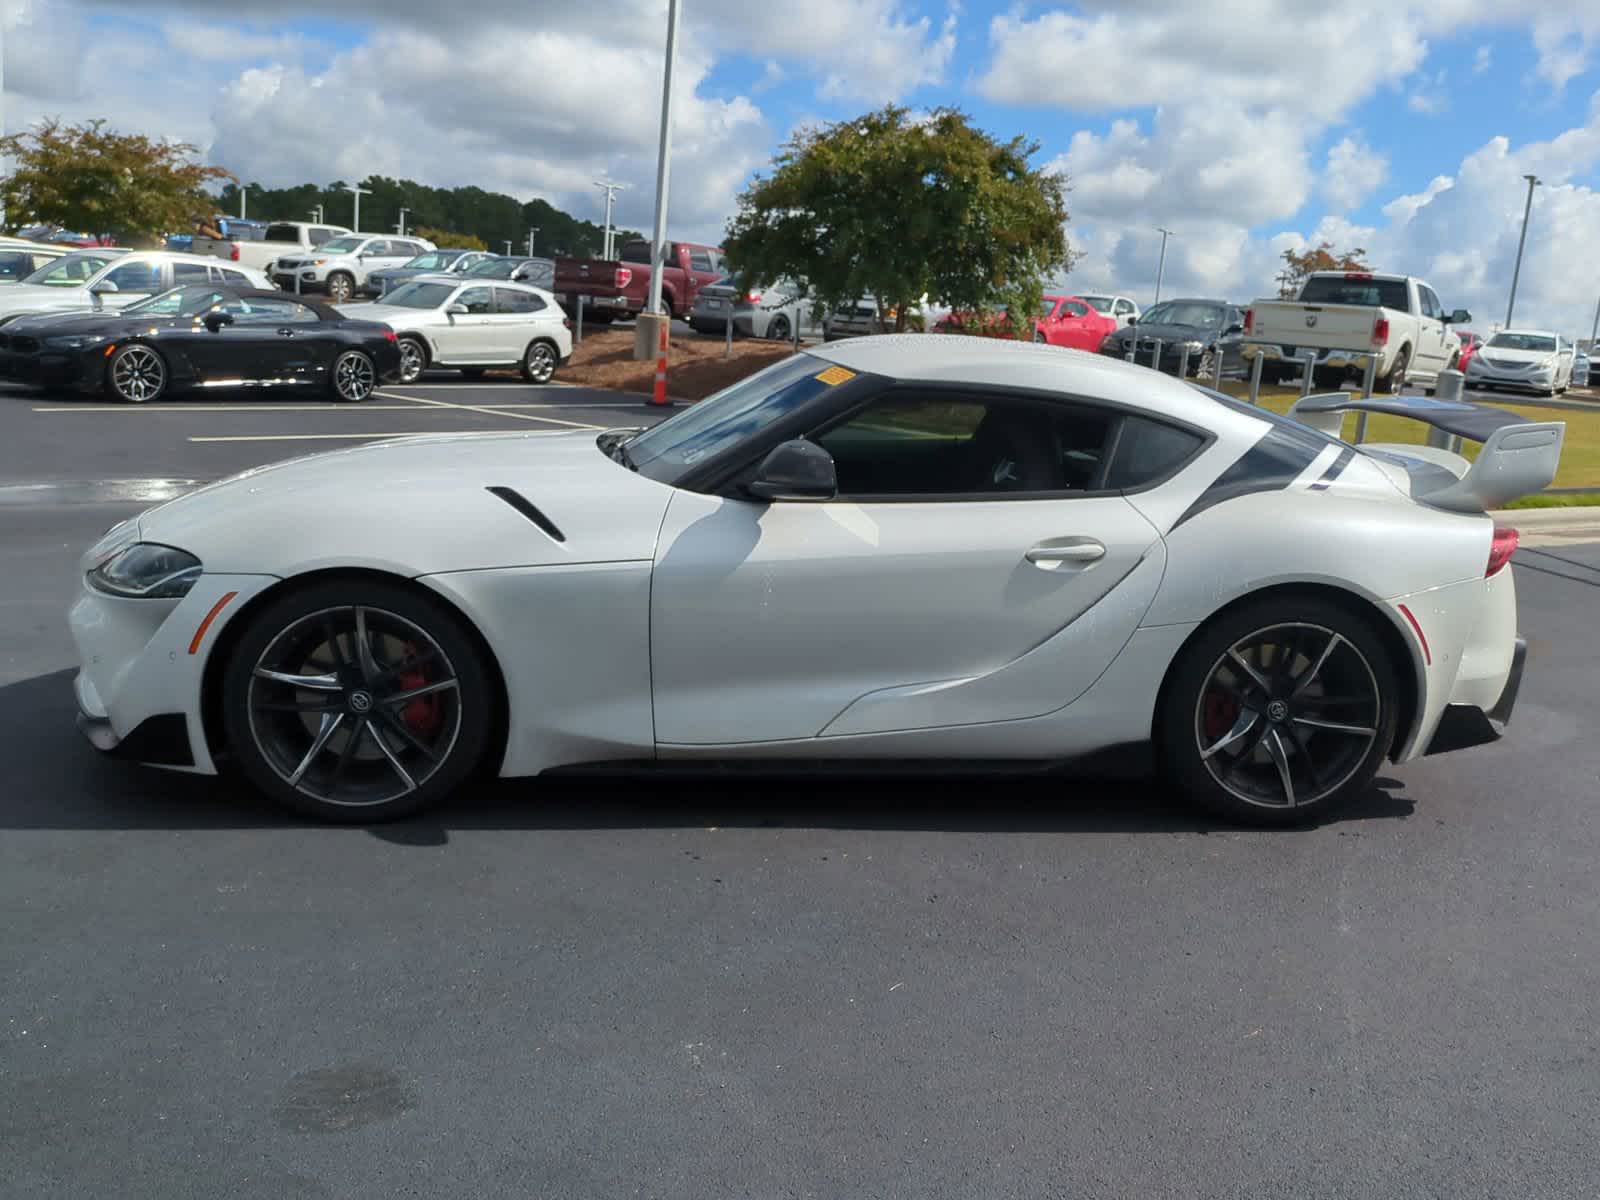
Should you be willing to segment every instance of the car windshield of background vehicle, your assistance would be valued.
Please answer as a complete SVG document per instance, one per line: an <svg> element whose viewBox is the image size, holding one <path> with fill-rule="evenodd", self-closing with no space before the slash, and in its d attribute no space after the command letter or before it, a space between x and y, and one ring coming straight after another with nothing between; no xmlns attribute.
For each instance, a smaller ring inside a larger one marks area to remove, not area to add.
<svg viewBox="0 0 1600 1200"><path fill-rule="evenodd" d="M1113 302L1110 297L1094 296L1084 296L1080 298L1099 312L1109 314L1113 307Z"/></svg>
<svg viewBox="0 0 1600 1200"><path fill-rule="evenodd" d="M431 309L439 307L456 289L456 284L425 282L414 282L405 285L386 295L381 302L385 305L421 309Z"/></svg>
<svg viewBox="0 0 1600 1200"><path fill-rule="evenodd" d="M1166 324L1196 326L1213 326L1221 323L1222 308L1213 305L1185 302L1171 302L1155 306L1140 319L1141 326Z"/></svg>
<svg viewBox="0 0 1600 1200"><path fill-rule="evenodd" d="M319 247L320 251L332 254L346 254L353 253L366 243L367 239L354 237L340 237L328 240Z"/></svg>
<svg viewBox="0 0 1600 1200"><path fill-rule="evenodd" d="M113 260L110 256L87 254L70 254L41 268L21 281L26 284L65 287L81 286L108 263Z"/></svg>
<svg viewBox="0 0 1600 1200"><path fill-rule="evenodd" d="M516 260L500 258L483 260L468 269L464 274L470 277L510 280L520 266Z"/></svg>
<svg viewBox="0 0 1600 1200"><path fill-rule="evenodd" d="M625 244L621 249L619 257L620 261L633 263L650 264L651 243L640 241Z"/></svg>
<svg viewBox="0 0 1600 1200"><path fill-rule="evenodd" d="M281 242L299 244L301 240L301 228L294 224L274 224L267 227L264 233L262 240L273 242Z"/></svg>
<svg viewBox="0 0 1600 1200"><path fill-rule="evenodd" d="M433 270L447 267L457 259L460 255L454 254L432 252L417 256L405 264L406 269L422 269Z"/></svg>
<svg viewBox="0 0 1600 1200"><path fill-rule="evenodd" d="M674 483L694 465L749 438L829 388L855 374L804 352L780 361L732 385L670 419L630 439L625 445L630 464L641 473L665 483Z"/></svg>
<svg viewBox="0 0 1600 1200"><path fill-rule="evenodd" d="M1406 311L1410 308L1405 280L1385 280L1354 278L1335 276L1318 276L1307 281L1299 298L1301 303L1342 304L1372 307L1384 307Z"/></svg>
<svg viewBox="0 0 1600 1200"><path fill-rule="evenodd" d="M1485 349L1496 349L1553 353L1557 349L1554 337L1534 334L1502 332L1494 335L1486 345Z"/></svg>
<svg viewBox="0 0 1600 1200"><path fill-rule="evenodd" d="M124 315L173 317L178 316L196 316L233 297L214 288L194 286L173 289L124 309Z"/></svg>

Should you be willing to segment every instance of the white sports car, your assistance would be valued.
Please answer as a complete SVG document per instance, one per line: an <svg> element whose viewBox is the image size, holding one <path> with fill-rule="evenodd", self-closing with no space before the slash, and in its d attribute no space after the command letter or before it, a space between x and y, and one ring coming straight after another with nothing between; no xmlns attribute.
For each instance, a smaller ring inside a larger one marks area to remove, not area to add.
<svg viewBox="0 0 1600 1200"><path fill-rule="evenodd" d="M1308 397L1290 420L1137 366L1078 352L997 340L904 335L851 340L787 358L647 431L417 436L283 462L205 487L115 527L88 553L70 622L83 662L75 684L85 731L96 745L143 762L208 773L227 760L260 789L305 812L346 822L393 818L444 798L480 770L520 777L578 765L683 760L1009 760L1038 764L1134 745L1195 799L1242 820L1299 821L1363 792L1381 763L1493 739L1510 714L1523 664L1509 559L1518 539L1483 511L1551 480L1565 428L1474 405L1413 398ZM1408 414L1485 444L1474 465L1442 448L1349 446L1319 429L1357 408ZM395 519L394 486L404 480L405 520Z"/></svg>

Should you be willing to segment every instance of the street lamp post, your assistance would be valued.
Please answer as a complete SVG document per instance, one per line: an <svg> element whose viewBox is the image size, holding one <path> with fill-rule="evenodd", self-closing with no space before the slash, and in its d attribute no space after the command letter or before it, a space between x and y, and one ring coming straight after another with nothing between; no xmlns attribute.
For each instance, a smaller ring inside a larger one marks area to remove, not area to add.
<svg viewBox="0 0 1600 1200"><path fill-rule="evenodd" d="M506 256L510 258L513 243L511 239L506 239L504 242Z"/></svg>
<svg viewBox="0 0 1600 1200"><path fill-rule="evenodd" d="M372 194L369 189L365 189L357 185L346 185L345 190L352 193L354 198L353 221L353 233L360 234L360 199L362 195Z"/></svg>
<svg viewBox="0 0 1600 1200"><path fill-rule="evenodd" d="M241 184L240 193L240 220L247 219L247 198L248 184Z"/></svg>
<svg viewBox="0 0 1600 1200"><path fill-rule="evenodd" d="M652 254L652 267L649 297L649 310L653 313L660 313L661 302L663 253L666 236L666 223L670 166L672 100L672 80L679 15L679 0L669 0L658 160Z"/></svg>
<svg viewBox="0 0 1600 1200"><path fill-rule="evenodd" d="M409 213L409 209L402 206L399 210L399 217L397 227L398 234L402 237L406 236L406 218Z"/></svg>
<svg viewBox="0 0 1600 1200"><path fill-rule="evenodd" d="M1506 328L1512 328L1512 320L1521 264L1526 237L1534 188L1542 182L1534 175L1528 174L1523 177L1528 183L1528 190L1522 227L1514 269L1505 323Z"/></svg>
<svg viewBox="0 0 1600 1200"><path fill-rule="evenodd" d="M324 208L320 203L311 209L308 214L314 222L320 224L324 223Z"/></svg>
<svg viewBox="0 0 1600 1200"><path fill-rule="evenodd" d="M528 257L534 257L536 236L541 227L530 227L528 243Z"/></svg>
<svg viewBox="0 0 1600 1200"><path fill-rule="evenodd" d="M1158 267L1158 274L1156 283L1154 303L1159 303L1164 272L1164 262L1168 236L1171 236L1171 231L1164 228L1158 227L1158 232L1162 233L1162 242Z"/></svg>
<svg viewBox="0 0 1600 1200"><path fill-rule="evenodd" d="M605 181L595 180L593 185L605 191L606 195L603 241L601 259L609 259L613 257L613 241L612 218L615 192L625 189L626 185Z"/></svg>

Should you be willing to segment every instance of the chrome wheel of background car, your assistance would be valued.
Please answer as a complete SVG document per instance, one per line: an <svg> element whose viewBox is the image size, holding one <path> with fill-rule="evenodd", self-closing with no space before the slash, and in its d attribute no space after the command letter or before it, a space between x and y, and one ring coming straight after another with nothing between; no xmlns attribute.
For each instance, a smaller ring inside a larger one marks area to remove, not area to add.
<svg viewBox="0 0 1600 1200"><path fill-rule="evenodd" d="M529 346L524 356L522 372L527 381L538 384L548 382L556 370L557 358L555 351L547 342L536 342Z"/></svg>
<svg viewBox="0 0 1600 1200"><path fill-rule="evenodd" d="M774 318L769 325L767 333L770 340L789 341L792 337L792 328L788 319L785 315L780 314Z"/></svg>
<svg viewBox="0 0 1600 1200"><path fill-rule="evenodd" d="M412 338L402 338L398 340L401 361L399 377L400 382L409 384L415 382L421 375L426 365L426 354L419 342Z"/></svg>
<svg viewBox="0 0 1600 1200"><path fill-rule="evenodd" d="M461 729L462 711L456 669L442 648L417 624L381 608L355 606L314 611L291 624L273 639L253 665L247 700L250 735L261 757L287 786L318 803L348 808L382 805L408 795L424 785L449 757Z"/></svg>
<svg viewBox="0 0 1600 1200"><path fill-rule="evenodd" d="M376 386L376 371L370 358L362 351L346 351L336 360L333 372L333 388L338 397L347 402L359 402L367 400Z"/></svg>
<svg viewBox="0 0 1600 1200"><path fill-rule="evenodd" d="M347 302L352 298L354 289L353 280L348 276L341 273L336 273L328 278L327 287L330 300L338 305Z"/></svg>
<svg viewBox="0 0 1600 1200"><path fill-rule="evenodd" d="M157 399L164 390L167 382L167 372L164 362L159 354L145 345L135 343L123 347L113 356L109 368L111 388L118 398L128 402L137 403Z"/></svg>
<svg viewBox="0 0 1600 1200"><path fill-rule="evenodd" d="M1254 631L1230 646L1212 666L1194 711L1194 735L1201 760L1217 784L1245 804L1286 810L1314 804L1343 787L1363 766L1382 727L1383 705L1374 670L1360 650L1338 632L1315 623L1287 622Z"/></svg>

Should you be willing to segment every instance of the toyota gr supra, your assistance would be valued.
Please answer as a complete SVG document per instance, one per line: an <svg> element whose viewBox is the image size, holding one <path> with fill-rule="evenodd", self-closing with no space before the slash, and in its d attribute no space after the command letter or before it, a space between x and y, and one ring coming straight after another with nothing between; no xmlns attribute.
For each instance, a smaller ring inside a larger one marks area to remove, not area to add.
<svg viewBox="0 0 1600 1200"><path fill-rule="evenodd" d="M1419 398L1307 397L1287 419L1150 370L1078 351L985 339L900 335L851 340L789 357L650 429L413 437L290 460L204 487L112 528L86 555L70 623L83 663L75 682L83 729L97 747L138 761L209 774L227 764L265 793L320 818L367 822L399 816L445 798L480 771L521 777L566 767L686 760L1000 760L1043 765L1110 748L1141 749L1179 790L1235 819L1287 823L1329 811L1366 789L1380 765L1495 739L1510 715L1523 667L1510 558L1517 538L1485 512L1548 483L1557 467L1565 425L1528 422L1504 410ZM1483 445L1474 463L1440 448L1343 444L1335 434L1346 409L1407 414ZM406 520L394 520L393 491L404 482Z"/></svg>

